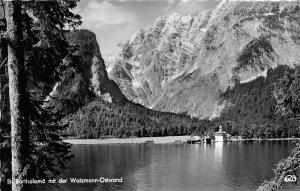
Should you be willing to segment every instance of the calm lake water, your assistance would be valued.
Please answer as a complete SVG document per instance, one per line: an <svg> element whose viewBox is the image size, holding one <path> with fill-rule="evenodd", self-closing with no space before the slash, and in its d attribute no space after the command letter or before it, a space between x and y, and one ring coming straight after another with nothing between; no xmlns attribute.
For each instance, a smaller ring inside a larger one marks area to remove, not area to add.
<svg viewBox="0 0 300 191"><path fill-rule="evenodd" d="M208 145L204 144L192 145L177 145L173 144L155 145L74 145L72 151L75 156L69 164L69 169L61 176L65 178L101 178L99 177L123 178L123 183L75 184L64 184L63 189L69 191L92 191L113 190L170 191L251 191L256 190L261 183L266 179L270 179L273 175L272 170L275 164L281 159L286 157L294 144L288 141L272 141L254 142L221 143ZM285 185L284 188L289 191L300 190L300 185Z"/></svg>

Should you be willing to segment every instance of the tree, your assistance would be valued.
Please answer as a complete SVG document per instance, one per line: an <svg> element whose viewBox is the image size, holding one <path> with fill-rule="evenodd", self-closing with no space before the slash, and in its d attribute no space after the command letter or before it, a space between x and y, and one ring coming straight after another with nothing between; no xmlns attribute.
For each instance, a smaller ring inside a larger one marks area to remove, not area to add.
<svg viewBox="0 0 300 191"><path fill-rule="evenodd" d="M1 191L1 186L3 182L4 178L4 173L6 165L7 167L8 162L7 162L10 157L7 151L9 151L9 144L5 137L8 133L7 129L9 129L5 121L8 119L6 119L8 98L7 78L5 74L6 69L7 53L7 49L6 40L2 39L0 39L0 45L4 45L0 47L0 189Z"/></svg>
<svg viewBox="0 0 300 191"><path fill-rule="evenodd" d="M76 51L74 47L69 46L65 36L68 32L66 28L74 28L81 24L80 16L72 13L70 10L76 7L78 0L62 0L60 1L36 2L38 1L24 2L18 4L20 10L18 20L14 20L19 28L21 42L11 41L11 46L15 46L24 51L22 72L23 78L22 84L23 90L26 94L21 93L24 98L21 105L26 105L26 114L27 120L23 120L28 124L28 128L24 134L28 132L28 142L26 148L29 151L23 156L27 156L27 161L21 161L27 164L22 171L25 177L26 174L32 178L51 178L59 173L59 169L64 167L64 162L72 157L69 153L70 145L63 142L62 137L65 128L58 123L62 116L58 113L55 113L51 107L45 107L45 99L52 90L54 84L60 80L66 69L72 66L74 58L70 52ZM1 100L0 108L2 119L0 128L1 176L1 181L6 183L6 179L11 176L10 163L6 163L11 159L5 155L10 151L10 139L2 134L10 131L8 127L12 125L7 119L11 115L6 110L10 108L3 103L8 96L7 72L0 66L1 86L0 96ZM1 65L8 69L7 52L6 52L11 32L7 33L3 30L8 28L8 23L5 18L9 19L8 11L10 7L6 6L7 10L0 9L0 15L5 17L0 19L1 49ZM12 64L18 64L20 62L16 62ZM24 110L24 106L19 108ZM21 57L19 53L18 58Z"/></svg>
<svg viewBox="0 0 300 191"><path fill-rule="evenodd" d="M299 115L300 111L300 67L298 66L294 72L285 72L284 76L276 85L274 89L274 97L276 98L277 104L277 113L287 118L295 118L298 113Z"/></svg>
<svg viewBox="0 0 300 191"><path fill-rule="evenodd" d="M285 74L279 82L275 84L274 91L274 96L277 100L277 104L276 108L277 110L277 114L281 116L290 120L296 118L300 113L300 67L297 67L294 72L286 72ZM300 168L300 143L298 142L295 147L292 151L291 155L285 159L281 160L277 165L274 171L275 176L269 181L265 181L258 189L258 191L276 191L280 189L283 183L284 177L289 174L295 174L296 170Z"/></svg>
<svg viewBox="0 0 300 191"><path fill-rule="evenodd" d="M29 100L27 92L27 88L25 71L24 60L24 48L22 44L23 38L23 32L21 8L21 1L7 1L6 4L7 37L8 47L8 59L7 66L8 68L9 84L10 112L11 118L11 143L12 165L12 190L16 191L20 191L27 190L23 184L17 184L16 181L18 179L22 180L26 176L25 167L28 161L29 145L29 123L28 108Z"/></svg>
<svg viewBox="0 0 300 191"><path fill-rule="evenodd" d="M282 160L276 165L276 169L273 170L275 175L276 176L269 181L264 181L264 183L259 187L257 191L279 191L283 183L283 181L286 175L295 174L297 169L299 169L300 165L300 143L297 143L295 148L292 151L292 152L291 156L287 157L288 158Z"/></svg>

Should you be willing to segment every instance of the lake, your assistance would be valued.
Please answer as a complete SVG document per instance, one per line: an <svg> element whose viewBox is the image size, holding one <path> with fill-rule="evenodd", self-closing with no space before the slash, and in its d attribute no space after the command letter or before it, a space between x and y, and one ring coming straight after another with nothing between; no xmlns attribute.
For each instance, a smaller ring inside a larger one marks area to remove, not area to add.
<svg viewBox="0 0 300 191"><path fill-rule="evenodd" d="M102 177L109 178L122 178L122 183L62 184L63 190L72 191L126 190L125 191L135 190L148 191L184 191L188 190L195 191L251 191L256 190L265 179L269 179L273 176L272 171L274 164L278 163L281 159L287 157L294 143L287 141L251 141L247 142L215 143L210 145L202 144L189 145L187 144L155 144L145 145L141 144L123 145L74 145L72 151L75 156L68 164L69 168L61 177L66 178L98 178ZM300 186L292 184L284 186L285 190L293 191L300 190Z"/></svg>

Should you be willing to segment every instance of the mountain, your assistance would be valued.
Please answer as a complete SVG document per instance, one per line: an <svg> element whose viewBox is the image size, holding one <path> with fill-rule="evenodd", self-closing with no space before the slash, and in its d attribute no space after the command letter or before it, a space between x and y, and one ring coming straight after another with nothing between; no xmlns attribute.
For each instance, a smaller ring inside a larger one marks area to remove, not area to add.
<svg viewBox="0 0 300 191"><path fill-rule="evenodd" d="M127 98L123 95L118 86L114 81L109 79L104 62L100 52L99 46L96 39L96 35L92 32L87 30L75 30L77 31L72 31L67 35L67 39L70 45L74 49L74 53L71 55L74 59L65 59L66 71L60 82L55 85L50 95L58 99L47 98L51 100L51 105L55 106L58 110L63 109L74 110L78 109L78 107L83 105L93 98L100 97L104 100L118 104L123 105L128 102Z"/></svg>
<svg viewBox="0 0 300 191"><path fill-rule="evenodd" d="M288 137L295 136L299 137L298 129L299 123L289 120L285 121L280 119L275 116L275 110L276 102L272 94L274 83L283 77L286 71L293 71L287 66L281 66L274 69L270 69L261 76L255 76L249 81L245 81L227 89L219 94L218 102L224 103L224 108L219 117L213 120L200 120L199 118L191 117L184 113L177 114L169 112L156 111L139 104L128 101L119 89L117 85L108 79L107 73L95 36L92 32L85 30L71 32L67 37L75 52L71 55L70 59L66 58L64 62L64 72L61 81L55 85L49 98L51 105L55 107L59 113L64 115L61 122L66 125L66 134L82 138L99 138L107 136L122 137L131 137L164 136L187 135L191 134L204 135L211 134L221 124L227 132L233 135L241 135L248 138L259 137ZM131 55L128 51L124 56L127 57Z"/></svg>
<svg viewBox="0 0 300 191"><path fill-rule="evenodd" d="M220 95L226 91L228 87L232 87L239 83L246 83L267 74L267 70L282 65L286 65L292 68L300 64L300 14L299 1L282 2L260 1L245 2L223 0L215 9L202 12L196 16L181 16L176 13L158 18L151 27L138 31L128 42L124 43L117 57L108 59L109 77L117 83L125 96L130 100L156 110L187 114L193 117L204 118L214 118L219 116L228 103L227 101L219 102Z"/></svg>
<svg viewBox="0 0 300 191"><path fill-rule="evenodd" d="M60 81L54 87L50 95L47 99L50 106L54 107L58 113L63 115L61 123L66 125L66 133L71 136L75 136L81 138L97 138L105 136L123 137L138 136L136 137L154 136L185 135L197 132L204 134L205 128L200 130L199 127L209 122L205 121L201 121L198 119L194 119L184 114L177 114L166 112L154 111L138 104L133 103L124 96L115 82L109 79L107 73L95 34L87 30L78 30L70 32L67 36L68 41L74 53L64 60L64 67L59 69L64 71Z"/></svg>

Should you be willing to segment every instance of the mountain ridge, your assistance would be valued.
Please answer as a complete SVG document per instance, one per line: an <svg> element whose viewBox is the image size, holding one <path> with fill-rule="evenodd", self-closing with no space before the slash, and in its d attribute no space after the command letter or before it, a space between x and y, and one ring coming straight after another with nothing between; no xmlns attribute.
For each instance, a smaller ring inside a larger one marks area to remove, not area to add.
<svg viewBox="0 0 300 191"><path fill-rule="evenodd" d="M221 93L239 81L247 81L262 73L267 69L274 68L280 65L286 65L293 68L300 63L300 45L299 28L300 24L299 13L299 1L291 2L249 2L223 1L213 10L207 10L194 17L175 14L158 18L151 27L138 32L125 44L127 48L120 51L120 55L124 55L124 50L131 53L129 59L119 56L107 64L110 68L109 76L117 83L125 96L130 100L156 110L180 113L187 112L190 116L202 118L214 118L219 116L224 106L217 101Z"/></svg>

